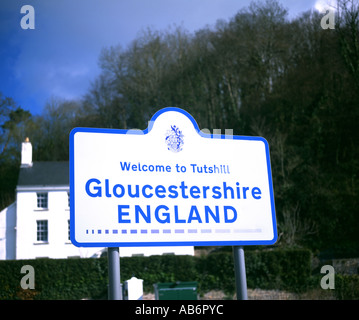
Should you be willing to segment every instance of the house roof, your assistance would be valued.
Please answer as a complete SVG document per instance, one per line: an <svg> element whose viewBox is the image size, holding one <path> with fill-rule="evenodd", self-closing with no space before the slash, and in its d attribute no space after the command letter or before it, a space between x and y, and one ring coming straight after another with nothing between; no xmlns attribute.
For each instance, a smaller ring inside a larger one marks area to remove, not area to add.
<svg viewBox="0 0 359 320"><path fill-rule="evenodd" d="M18 180L18 186L58 186L69 185L69 162L43 161L33 163L32 167L21 167Z"/></svg>

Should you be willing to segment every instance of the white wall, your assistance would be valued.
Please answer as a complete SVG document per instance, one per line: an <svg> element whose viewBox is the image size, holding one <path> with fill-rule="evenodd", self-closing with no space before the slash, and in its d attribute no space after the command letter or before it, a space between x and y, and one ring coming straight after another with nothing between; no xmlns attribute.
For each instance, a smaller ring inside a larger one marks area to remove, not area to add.
<svg viewBox="0 0 359 320"><path fill-rule="evenodd" d="M84 257L90 257L102 248L78 248L74 246L68 238L68 221L70 217L70 213L68 205L68 187L61 190L51 191L48 189L39 189L36 191L17 191L17 242L16 259L31 259L44 257L53 258ZM37 220L48 220L48 242L37 241ZM37 208L37 192L48 192L48 209L41 209Z"/></svg>
<svg viewBox="0 0 359 320"><path fill-rule="evenodd" d="M11 259L15 259L15 252L16 230L15 228L16 224L16 203L12 203L11 205L4 209L0 213L0 260Z"/></svg>

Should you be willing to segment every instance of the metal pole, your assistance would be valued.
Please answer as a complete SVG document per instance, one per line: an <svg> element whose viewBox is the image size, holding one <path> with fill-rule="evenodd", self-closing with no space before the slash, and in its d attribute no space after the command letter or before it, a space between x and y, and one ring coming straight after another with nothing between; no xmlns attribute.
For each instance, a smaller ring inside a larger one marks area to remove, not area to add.
<svg viewBox="0 0 359 320"><path fill-rule="evenodd" d="M108 296L109 300L122 300L122 295L120 279L120 267L119 248L110 248L109 246L108 251L108 267L109 285L109 289Z"/></svg>
<svg viewBox="0 0 359 320"><path fill-rule="evenodd" d="M248 299L247 292L247 286L246 275L245 264L244 251L242 246L233 246L234 260L235 274L236 284L237 300L246 300Z"/></svg>

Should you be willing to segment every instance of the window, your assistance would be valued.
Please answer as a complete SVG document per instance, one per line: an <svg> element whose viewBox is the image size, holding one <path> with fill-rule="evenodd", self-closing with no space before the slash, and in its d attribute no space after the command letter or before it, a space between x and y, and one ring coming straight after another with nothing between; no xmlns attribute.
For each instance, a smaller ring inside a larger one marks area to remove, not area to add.
<svg viewBox="0 0 359 320"><path fill-rule="evenodd" d="M47 209L48 207L48 194L46 193L37 193L37 208Z"/></svg>
<svg viewBox="0 0 359 320"><path fill-rule="evenodd" d="M37 241L43 241L47 242L48 240L48 221L46 220L38 220L37 223Z"/></svg>

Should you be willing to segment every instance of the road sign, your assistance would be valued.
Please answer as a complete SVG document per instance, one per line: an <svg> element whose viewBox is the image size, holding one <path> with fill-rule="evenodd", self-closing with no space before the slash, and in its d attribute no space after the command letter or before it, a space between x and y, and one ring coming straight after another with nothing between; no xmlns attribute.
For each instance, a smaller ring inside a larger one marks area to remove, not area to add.
<svg viewBox="0 0 359 320"><path fill-rule="evenodd" d="M273 244L277 239L276 222L268 142L261 137L218 135L206 134L200 131L196 122L190 114L180 108L166 108L156 112L145 131L85 128L75 128L70 135L70 229L71 241L77 246L125 247L130 246L171 246L246 245Z"/></svg>

